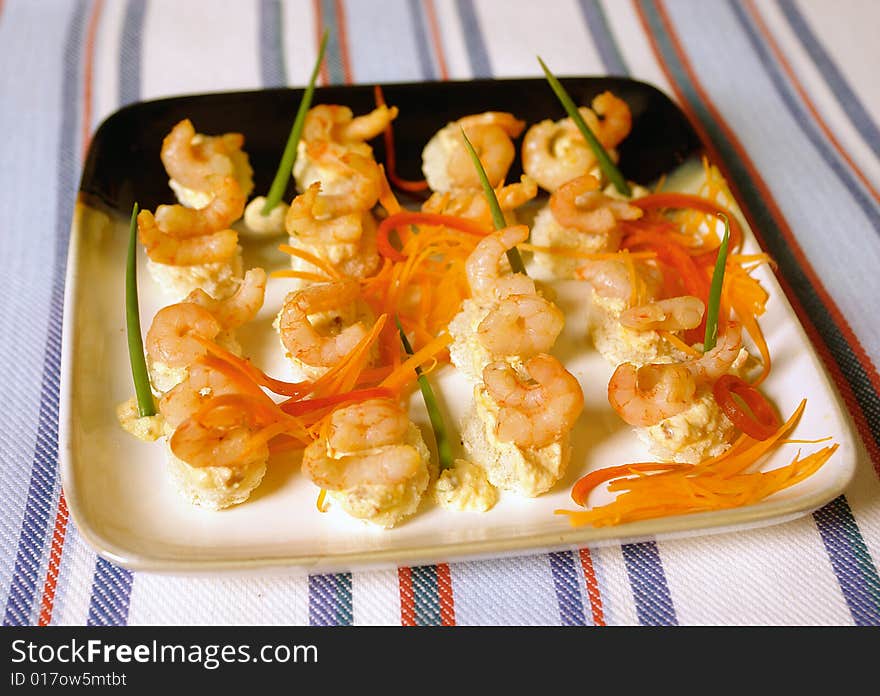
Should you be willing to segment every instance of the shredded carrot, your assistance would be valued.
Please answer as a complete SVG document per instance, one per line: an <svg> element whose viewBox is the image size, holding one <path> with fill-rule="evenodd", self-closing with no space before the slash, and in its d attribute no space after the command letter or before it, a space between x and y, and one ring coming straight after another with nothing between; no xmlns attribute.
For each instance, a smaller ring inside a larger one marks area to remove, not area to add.
<svg viewBox="0 0 880 696"><path fill-rule="evenodd" d="M667 341L680 351L692 357L700 357L703 353L689 345L676 335L668 331L661 330L657 332Z"/></svg>
<svg viewBox="0 0 880 696"><path fill-rule="evenodd" d="M325 273L329 279L338 279L342 277L340 273L327 261L305 250L285 244L281 244L278 248L281 251L292 256L300 258L315 266Z"/></svg>
<svg viewBox="0 0 880 696"><path fill-rule="evenodd" d="M325 499L327 492L324 488L320 489L320 490L316 500L316 507L318 511L323 513L327 511L328 508L325 503Z"/></svg>
<svg viewBox="0 0 880 696"><path fill-rule="evenodd" d="M423 191L428 189L428 184L426 180L414 181L406 180L398 176L396 172L396 155L394 141L392 124L389 122L384 132L384 139L386 154L385 158L388 168L388 176L395 185L402 190L413 192ZM374 85L374 98L377 106L384 106L385 102L383 92L380 85Z"/></svg>
<svg viewBox="0 0 880 696"><path fill-rule="evenodd" d="M445 332L414 353L383 381L380 385L397 391L401 390L416 378L415 368L427 362L452 342L452 336Z"/></svg>
<svg viewBox="0 0 880 696"><path fill-rule="evenodd" d="M557 510L557 514L567 515L572 525L604 526L674 514L682 514L723 509L756 503L775 493L802 481L819 469L838 448L836 443L803 458L798 454L788 465L765 472L746 472L749 468L755 466L797 423L806 405L805 398L791 416L769 440L757 441L743 435L723 454L696 465L665 465L661 463L643 463L613 467L593 472L577 483L572 495L575 501L583 503L589 491L602 482L613 479L608 486L608 492L620 492L613 502L585 511Z"/></svg>
<svg viewBox="0 0 880 696"><path fill-rule="evenodd" d="M290 278L299 279L315 283L323 283L329 281L328 277L312 273L301 271L296 271L292 270L278 270L270 272L269 277L274 278Z"/></svg>

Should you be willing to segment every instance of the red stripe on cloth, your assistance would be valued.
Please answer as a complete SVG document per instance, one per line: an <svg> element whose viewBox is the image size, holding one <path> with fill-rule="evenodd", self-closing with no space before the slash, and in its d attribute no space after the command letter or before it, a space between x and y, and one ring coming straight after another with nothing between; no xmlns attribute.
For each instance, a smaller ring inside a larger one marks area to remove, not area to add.
<svg viewBox="0 0 880 696"><path fill-rule="evenodd" d="M784 237L792 253L865 373L874 390L880 393L880 376L844 317L809 262L768 187L742 145L725 121L699 81L674 29L662 1L658 0L656 7L671 44L695 90L748 173L751 182L764 201L772 218ZM849 383L794 291L781 274L776 277L810 339L833 378L869 452L876 473L880 476L880 448L874 440L870 427ZM730 172L687 100L663 56L638 0L632 1L657 61L675 92L682 109L728 182L737 201L745 200ZM741 205L743 212L760 245L767 248L752 213L747 206Z"/></svg>
<svg viewBox="0 0 880 696"><path fill-rule="evenodd" d="M350 63L350 58L347 35L347 24L343 0L335 0L334 5L336 16L336 22L338 34L338 39L340 51L340 58L342 65L345 84L352 84L353 80L353 75Z"/></svg>
<svg viewBox="0 0 880 696"><path fill-rule="evenodd" d="M38 620L38 626L47 626L51 623L62 556L68 520L68 510L64 494L62 489L59 499L51 543L49 561L43 589Z"/></svg>
<svg viewBox="0 0 880 696"><path fill-rule="evenodd" d="M448 564L442 563L436 566L437 587L439 599L440 615L442 626L455 626L455 615L454 600L450 569Z"/></svg>
<svg viewBox="0 0 880 696"><path fill-rule="evenodd" d="M312 0L313 10L315 25L315 37L316 55L320 44L324 30L323 15L321 5L321 0ZM319 72L319 82L325 86L329 84L329 69L326 60L323 60Z"/></svg>
<svg viewBox="0 0 880 696"><path fill-rule="evenodd" d="M795 89L816 123L837 152L847 163L852 171L870 193L876 202L880 203L880 193L872 185L846 151L819 113L775 39L752 0L746 0L744 4L747 12L770 48L780 66L788 77L790 83Z"/></svg>
<svg viewBox="0 0 880 696"><path fill-rule="evenodd" d="M598 583L595 573L590 552L588 548L582 548L579 552L582 569L584 574L586 589L590 601L592 617L594 625L599 626L606 626L603 609L603 606Z"/></svg>
<svg viewBox="0 0 880 696"><path fill-rule="evenodd" d="M40 603L40 611L37 625L46 626L51 623L66 535L69 516L63 489L59 496L50 548L50 555ZM81 120L81 138L82 142L81 159L85 161L91 139L93 77L94 73L94 58L97 29L105 0L95 0L91 13L87 30L83 79L83 108Z"/></svg>
<svg viewBox="0 0 880 696"><path fill-rule="evenodd" d="M399 567L398 573L401 613L401 626L416 626L416 618L415 597L412 579L412 573L410 567Z"/></svg>
<svg viewBox="0 0 880 696"><path fill-rule="evenodd" d="M428 20L429 30L434 54L440 76L443 81L448 80L448 73L439 24L436 14L433 0L424 0L424 5L426 16Z"/></svg>

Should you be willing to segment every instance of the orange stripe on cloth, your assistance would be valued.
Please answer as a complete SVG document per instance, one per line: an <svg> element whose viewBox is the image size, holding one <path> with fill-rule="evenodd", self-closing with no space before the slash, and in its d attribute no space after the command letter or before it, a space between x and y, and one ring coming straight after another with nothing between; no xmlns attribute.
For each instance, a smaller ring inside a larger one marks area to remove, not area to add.
<svg viewBox="0 0 880 696"><path fill-rule="evenodd" d="M700 82L685 52L662 1L658 0L656 10L677 56L693 88L747 172L751 183L765 204L771 217L783 236L792 254L855 357L874 390L880 394L880 376L858 339L809 262L768 187L742 145L711 100ZM880 448L875 441L860 404L851 386L809 315L785 277L778 273L777 279L826 367L831 374L870 454L876 472L880 476ZM737 202L745 200L725 161L720 155L711 138L700 122L682 89L666 62L643 9L637 0L632 1L656 59L675 93L680 106L727 181ZM752 211L741 204L744 214L760 246L767 250L767 245L757 225Z"/></svg>
<svg viewBox="0 0 880 696"><path fill-rule="evenodd" d="M597 626L605 626L606 624L604 615L603 606L598 583L595 573L590 552L588 548L582 548L579 552L581 564L584 574L586 589L590 602L593 624Z"/></svg>
<svg viewBox="0 0 880 696"><path fill-rule="evenodd" d="M763 18L752 0L745 0L744 5L747 12L751 18L788 78L790 83L795 89L816 123L837 152L847 163L854 174L871 194L876 202L880 203L880 193L865 176L858 165L851 158L822 117L807 93Z"/></svg>
<svg viewBox="0 0 880 696"><path fill-rule="evenodd" d="M52 620L69 516L63 488L60 493L54 522L49 559L40 602L40 612L38 618L38 626L48 626ZM81 126L81 137L82 141L81 160L85 160L91 140L92 106L94 67L94 58L97 30L105 0L96 0L92 8L87 29L83 78L83 106Z"/></svg>
<svg viewBox="0 0 880 696"><path fill-rule="evenodd" d="M38 626L48 626L51 622L53 614L56 592L69 516L65 497L62 489L59 500L52 536L48 566L41 599Z"/></svg>
<svg viewBox="0 0 880 696"><path fill-rule="evenodd" d="M401 626L416 626L415 596L412 579L412 570L408 567L399 567L398 572L401 612Z"/></svg>
<svg viewBox="0 0 880 696"><path fill-rule="evenodd" d="M424 0L425 13L427 17L432 46L441 80L445 81L449 78L442 41L442 37L435 9L433 0Z"/></svg>
<svg viewBox="0 0 880 696"><path fill-rule="evenodd" d="M315 24L315 46L316 54L320 45L324 29L323 15L321 5L321 0L312 0L313 12ZM325 59L320 66L319 75L319 80L320 84L325 86L329 84L329 68Z"/></svg>

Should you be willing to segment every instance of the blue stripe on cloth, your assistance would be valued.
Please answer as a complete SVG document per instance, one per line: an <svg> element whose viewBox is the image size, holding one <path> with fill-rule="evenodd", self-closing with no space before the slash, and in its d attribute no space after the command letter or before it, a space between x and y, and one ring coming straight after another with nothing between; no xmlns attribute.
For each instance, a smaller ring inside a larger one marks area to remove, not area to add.
<svg viewBox="0 0 880 696"><path fill-rule="evenodd" d="M320 0L317 10L320 14L324 28L328 31L328 37L324 63L327 67L328 80L330 84L344 84L346 81L339 34L339 23L334 0Z"/></svg>
<svg viewBox="0 0 880 696"><path fill-rule="evenodd" d="M730 7L740 23L750 43L788 111L828 166L836 175L875 229L880 235L880 211L869 197L859 181L854 177L847 166L830 147L826 138L817 128L810 115L803 107L769 52L763 40L757 34L739 0L729 0Z"/></svg>
<svg viewBox="0 0 880 696"><path fill-rule="evenodd" d="M456 0L456 6L464 35L464 41L466 46L472 74L474 78L489 77L493 74L487 48L481 30L474 6L471 0Z"/></svg>
<svg viewBox="0 0 880 696"><path fill-rule="evenodd" d="M141 98L142 91L141 80L141 65L143 30L148 0L128 0L124 17L120 45L119 96L119 104L122 106L136 102Z"/></svg>
<svg viewBox="0 0 880 696"><path fill-rule="evenodd" d="M548 553L559 610L562 625L571 626L586 626L583 597L579 580L580 574L573 551Z"/></svg>
<svg viewBox="0 0 880 696"><path fill-rule="evenodd" d="M61 117L56 186L58 194L55 217L55 238L48 325L43 363L37 436L32 463L28 494L4 616L4 625L26 625L35 621L38 583L42 581L42 571L49 545L50 529L60 489L58 479L58 419L63 301L67 251L78 165L78 135L77 126L80 108L81 69L84 31L88 6L85 0L78 0L69 23L63 51Z"/></svg>
<svg viewBox="0 0 880 696"><path fill-rule="evenodd" d="M411 572L413 591L415 602L415 623L419 626L442 626L437 578L437 571L435 565L412 567Z"/></svg>
<svg viewBox="0 0 880 696"><path fill-rule="evenodd" d="M629 580L631 585L639 624L646 626L674 626L678 623L656 542L648 541L621 545Z"/></svg>
<svg viewBox="0 0 880 696"><path fill-rule="evenodd" d="M654 4L645 4L640 6L656 40L664 62L688 103L718 149L743 199L741 203L753 216L762 232L766 249L776 260L780 272L786 277L809 317L839 365L865 416L875 441L880 445L880 401L863 366L792 253L766 202L752 182L749 172L733 145L727 138L696 90L678 56ZM854 562L839 555L847 549L841 546L830 546L825 543L832 565L847 565ZM838 501L828 504L846 508L848 517L853 517L848 504L842 496ZM823 509L813 513L818 525L823 516L835 516ZM856 600L846 594L851 592L850 586L841 584L841 589L850 605ZM853 533L863 547L864 542L853 519ZM875 564L871 560L872 572L876 574Z"/></svg>
<svg viewBox="0 0 880 696"><path fill-rule="evenodd" d="M127 624L133 577L131 572L99 557L96 563L87 621L88 626L121 626Z"/></svg>
<svg viewBox="0 0 880 696"><path fill-rule="evenodd" d="M606 16L599 0L578 0L579 5L583 19L594 45L607 73L611 75L621 75L628 76L630 72L618 47L608 24Z"/></svg>
<svg viewBox="0 0 880 696"><path fill-rule="evenodd" d="M352 625L353 620L352 599L352 575L348 573L309 575L309 625L314 626L331 626Z"/></svg>
<svg viewBox="0 0 880 696"><path fill-rule="evenodd" d="M411 22L412 35L414 39L422 79L429 80L438 80L438 75L430 47L432 43L426 30L427 18L425 14L422 0L409 0L408 5Z"/></svg>
<svg viewBox="0 0 880 696"><path fill-rule="evenodd" d="M779 0L779 6L795 34L802 43L854 126L877 157L880 157L880 131L868 112L826 50L792 0Z"/></svg>
<svg viewBox="0 0 880 696"><path fill-rule="evenodd" d="M813 515L854 622L858 626L880 626L880 577L846 500L841 495Z"/></svg>
<svg viewBox="0 0 880 696"><path fill-rule="evenodd" d="M260 52L261 85L266 88L283 87L287 85L282 34L283 21L281 0L260 0L259 7L259 27L257 42Z"/></svg>

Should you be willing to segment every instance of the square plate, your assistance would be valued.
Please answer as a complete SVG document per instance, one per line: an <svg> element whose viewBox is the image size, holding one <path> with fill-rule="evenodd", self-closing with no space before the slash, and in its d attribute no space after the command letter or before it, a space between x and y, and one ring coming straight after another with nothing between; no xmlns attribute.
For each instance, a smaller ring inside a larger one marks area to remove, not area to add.
<svg viewBox="0 0 880 696"><path fill-rule="evenodd" d="M123 292L129 210L135 198L144 209L174 200L158 155L162 138L180 118L190 117L200 132L243 131L254 168L256 191L267 191L302 90L268 90L189 96L130 105L109 117L95 134L84 171L72 226L65 300L60 431L61 475L71 514L84 538L103 556L130 569L182 573L278 569L287 572L336 571L492 557L653 538L704 534L780 523L809 513L841 494L855 472L857 451L849 416L773 274L763 267L754 272L771 296L761 322L775 365L762 390L787 416L805 396L810 400L795 435L803 438L831 436L841 449L812 477L755 505L728 510L666 517L606 528L573 527L553 510L574 507L569 496L572 484L589 470L646 459L645 447L608 406L605 389L612 369L584 340L588 312L581 282L558 282L558 303L567 314L566 328L553 350L584 386L585 408L573 434L573 457L566 476L550 492L532 500L503 493L497 506L487 513L455 513L424 502L417 515L391 530L376 529L335 509L320 514L315 507L316 488L298 472L298 458L270 462L267 476L245 504L215 513L192 507L177 494L166 475L164 444L139 442L119 428L114 408L133 394L126 344ZM531 123L564 115L543 79L385 85L386 101L401 108L395 127L400 175L419 179L421 149L435 131L463 114L504 109ZM587 103L597 93L609 88L629 102L634 118L633 132L620 149L622 169L629 179L646 184L667 172L666 190L695 191L701 181L700 142L677 107L655 87L626 78L565 78L563 82L578 103ZM237 332L246 354L269 374L285 379L292 377L270 324L289 286L281 279L269 281L265 304L252 326ZM470 399L470 387L453 369L442 369L432 377L450 428L455 428ZM371 86L318 88L314 103L343 103L359 114L373 107ZM272 270L289 266L288 258L276 250L278 241L245 242L245 264ZM147 273L142 252L139 265L142 331L166 301ZM411 413L433 448L429 423L418 390L411 400ZM764 465L765 471L788 463L795 450L779 447ZM745 253L761 251L739 212L745 233ZM385 157L380 137L375 143L377 160ZM516 164L507 180L519 177Z"/></svg>

